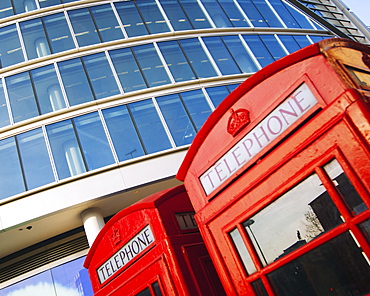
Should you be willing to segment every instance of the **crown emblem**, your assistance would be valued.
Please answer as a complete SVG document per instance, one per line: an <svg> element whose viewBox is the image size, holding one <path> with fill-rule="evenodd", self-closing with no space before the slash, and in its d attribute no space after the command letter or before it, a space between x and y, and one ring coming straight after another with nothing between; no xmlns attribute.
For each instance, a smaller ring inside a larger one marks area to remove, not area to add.
<svg viewBox="0 0 370 296"><path fill-rule="evenodd" d="M112 228L113 232L110 237L112 242L114 245L118 245L121 241L121 237L119 229L115 228Z"/></svg>
<svg viewBox="0 0 370 296"><path fill-rule="evenodd" d="M228 125L227 128L228 133L235 137L242 129L250 123L250 120L249 111L245 109L239 109L235 111L232 109L230 110L231 114L231 115L228 121Z"/></svg>

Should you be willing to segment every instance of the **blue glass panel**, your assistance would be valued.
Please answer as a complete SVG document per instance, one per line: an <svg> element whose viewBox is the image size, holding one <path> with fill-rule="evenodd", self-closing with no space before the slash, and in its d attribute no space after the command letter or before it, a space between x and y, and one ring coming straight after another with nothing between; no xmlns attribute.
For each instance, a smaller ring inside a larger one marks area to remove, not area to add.
<svg viewBox="0 0 370 296"><path fill-rule="evenodd" d="M233 74L237 74L241 73L241 72L227 48L225 46L220 37L205 37L203 39L207 47L215 61L220 70L223 75Z"/></svg>
<svg viewBox="0 0 370 296"><path fill-rule="evenodd" d="M179 1L191 22L193 27L196 29L210 28L211 26L208 20L199 6L199 5L196 0L179 0Z"/></svg>
<svg viewBox="0 0 370 296"><path fill-rule="evenodd" d="M148 154L172 148L169 140L152 101L150 100L146 100L130 104L129 103L129 108L133 117L134 121L139 132L140 137L144 145L145 149Z"/></svg>
<svg viewBox="0 0 370 296"><path fill-rule="evenodd" d="M84 162L71 120L66 120L50 125L46 126L46 128L51 148L59 179L63 179L72 176L85 172L86 170Z"/></svg>
<svg viewBox="0 0 370 296"><path fill-rule="evenodd" d="M13 0L14 6L16 13L17 14L18 14L31 11L34 10L38 9L37 8L35 0Z"/></svg>
<svg viewBox="0 0 370 296"><path fill-rule="evenodd" d="M152 44L144 45L133 47L134 55L135 53L139 65L146 80L149 86L149 87L153 87L161 85L171 83L168 76L161 61L158 56L157 52Z"/></svg>
<svg viewBox="0 0 370 296"><path fill-rule="evenodd" d="M245 35L243 37L255 56L262 67L264 67L274 61L273 57L272 56L259 37L260 36L254 35Z"/></svg>
<svg viewBox="0 0 370 296"><path fill-rule="evenodd" d="M208 13L216 26L220 28L225 27L232 27L232 25L229 19L229 18L222 9L220 5L217 1L213 0L202 0L202 2L207 10Z"/></svg>
<svg viewBox="0 0 370 296"><path fill-rule="evenodd" d="M234 1L232 0L218 0L226 14L228 15L229 19L233 25L233 26L238 27L250 27L249 23L247 21L240 11L236 6Z"/></svg>
<svg viewBox="0 0 370 296"><path fill-rule="evenodd" d="M255 6L251 1L252 0L238 0L238 2L246 15L247 15L250 21L254 27L268 27L268 26L265 19L262 16Z"/></svg>
<svg viewBox="0 0 370 296"><path fill-rule="evenodd" d="M230 92L234 91L240 84L230 84L232 85L228 85L226 86L229 91Z"/></svg>
<svg viewBox="0 0 370 296"><path fill-rule="evenodd" d="M270 5L269 7L265 1L266 0L252 0L252 1L258 10L262 15L269 27L283 27L282 23L280 21L277 17L275 13L271 10Z"/></svg>
<svg viewBox="0 0 370 296"><path fill-rule="evenodd" d="M305 46L311 45L311 43L308 39L307 36L294 35L293 37L300 46L302 48L307 47Z"/></svg>
<svg viewBox="0 0 370 296"><path fill-rule="evenodd" d="M67 95L68 100L71 106L76 105L90 101L95 100L93 95L85 72L80 59L73 59L58 63L58 65Z"/></svg>
<svg viewBox="0 0 370 296"><path fill-rule="evenodd" d="M124 90L124 92L128 92L143 89L148 87L144 79L140 69L134 57L130 48L125 48L123 49L115 50L109 52L111 58L115 69L118 76L121 84Z"/></svg>
<svg viewBox="0 0 370 296"><path fill-rule="evenodd" d="M231 53L242 72L247 73L255 72L259 70L257 66L249 54L246 50L238 36L223 36L222 39Z"/></svg>
<svg viewBox="0 0 370 296"><path fill-rule="evenodd" d="M277 60L287 55L287 54L281 46L277 40L274 35L260 35L261 40L262 40L266 47L272 55L275 61L276 60Z"/></svg>
<svg viewBox="0 0 370 296"><path fill-rule="evenodd" d="M10 124L9 116L6 102L4 92L2 80L0 80L0 127L2 127Z"/></svg>
<svg viewBox="0 0 370 296"><path fill-rule="evenodd" d="M176 93L171 95L165 96L157 98L157 101L162 113L169 128L177 147L178 146L186 145L191 143L196 133L192 123L178 95Z"/></svg>
<svg viewBox="0 0 370 296"><path fill-rule="evenodd" d="M0 2L0 18L4 18L9 16L14 15L14 13L12 5L11 0L3 0L1 1Z"/></svg>
<svg viewBox="0 0 370 296"><path fill-rule="evenodd" d="M9 99L13 116L14 122L19 122L39 115L38 107L36 103L30 79L28 72L24 72L19 74L7 77L5 79L8 91Z"/></svg>
<svg viewBox="0 0 370 296"><path fill-rule="evenodd" d="M55 181L51 165L42 130L43 129L39 128L16 136L18 144L20 157L22 162L23 170L27 188L29 190Z"/></svg>
<svg viewBox="0 0 370 296"><path fill-rule="evenodd" d="M196 78L194 73L191 68L180 47L177 41L170 41L166 42L162 42L158 43L158 45L174 78L176 82L179 82L188 80L192 80Z"/></svg>
<svg viewBox="0 0 370 296"><path fill-rule="evenodd" d="M279 15L282 20L284 21L285 25L289 28L301 28L301 27L297 21L290 12L285 4L280 0L269 0L270 3L274 8Z"/></svg>
<svg viewBox="0 0 370 296"><path fill-rule="evenodd" d="M0 39L2 42L0 49L1 68L6 67L18 63L23 62L24 58L17 31L16 29L16 25L11 25L1 28L0 29Z"/></svg>
<svg viewBox="0 0 370 296"><path fill-rule="evenodd" d="M39 4L41 8L57 5L63 3L59 0L43 0L41 1L39 0Z"/></svg>
<svg viewBox="0 0 370 296"><path fill-rule="evenodd" d="M162 14L161 14L155 1L151 0L138 0L140 1L136 1L138 7L141 14L143 18L144 19L149 31L151 34L164 32L168 32L170 30L169 29L164 19Z"/></svg>
<svg viewBox="0 0 370 296"><path fill-rule="evenodd" d="M206 90L214 106L217 107L229 94L229 92L226 86L220 86L216 87L206 88Z"/></svg>
<svg viewBox="0 0 370 296"><path fill-rule="evenodd" d="M278 35L279 38L282 42L289 52L290 53L292 53L300 49L301 49L301 47L293 37L294 36L288 35Z"/></svg>
<svg viewBox="0 0 370 296"><path fill-rule="evenodd" d="M12 137L0 141L0 164L1 162L0 171L0 200L5 198L25 191L24 181L23 180L21 168L19 161L17 150L14 138Z"/></svg>
<svg viewBox="0 0 370 296"><path fill-rule="evenodd" d="M42 24L41 19L35 19L28 21L20 23L20 26L25 46L28 58L32 59L45 56L51 54L48 42Z"/></svg>
<svg viewBox="0 0 370 296"><path fill-rule="evenodd" d="M194 38L193 39L179 40L181 46L185 52L185 54L190 62L198 77L199 78L205 78L214 76L218 76L210 61L208 57L204 51L198 39Z"/></svg>
<svg viewBox="0 0 370 296"><path fill-rule="evenodd" d="M199 130L212 111L202 91L200 90L193 90L195 91L184 92L180 94L196 127L197 130Z"/></svg>
<svg viewBox="0 0 370 296"><path fill-rule="evenodd" d="M177 0L166 0L160 2L172 26L176 31L179 30L189 30L193 29L188 19L188 18L182 8L179 4Z"/></svg>
<svg viewBox="0 0 370 296"><path fill-rule="evenodd" d="M82 58L91 84L96 98L99 99L119 94L119 90L111 69L106 57L105 53L97 53L99 54L90 55Z"/></svg>
<svg viewBox="0 0 370 296"><path fill-rule="evenodd" d="M110 147L98 113L94 112L89 114L88 114L74 118L75 125L82 149L87 166L89 171L106 166L110 164L114 163L113 155Z"/></svg>
<svg viewBox="0 0 370 296"><path fill-rule="evenodd" d="M134 2L132 1L125 1L121 2L114 4L120 17L122 23L129 37L139 36L148 34L148 31L143 20L142 19L138 11Z"/></svg>
<svg viewBox="0 0 370 296"><path fill-rule="evenodd" d="M43 17L43 20L48 37L49 43L52 49L52 52L55 53L60 52L71 49L75 47L74 43L72 39L71 33L63 13L58 13L49 16Z"/></svg>
<svg viewBox="0 0 370 296"><path fill-rule="evenodd" d="M326 37L322 36L315 36L311 35L309 36L314 43L316 43L323 40L328 38L332 38L332 36L324 36Z"/></svg>
<svg viewBox="0 0 370 296"><path fill-rule="evenodd" d="M288 10L291 14L297 21L301 28L308 29L315 29L303 14L302 14L295 9L293 8L289 5L283 2L283 6L284 4Z"/></svg>
<svg viewBox="0 0 370 296"><path fill-rule="evenodd" d="M58 110L66 107L64 99L55 71L54 65L50 65L39 68L30 71L34 87L41 112L43 114Z"/></svg>
<svg viewBox="0 0 370 296"><path fill-rule="evenodd" d="M78 42L79 46L84 46L101 43L100 38L91 16L89 11L87 8L68 11L68 14L71 21L75 36Z"/></svg>
<svg viewBox="0 0 370 296"><path fill-rule="evenodd" d="M101 37L104 42L120 39L122 39L124 36L114 13L110 4L105 4L107 5L94 6L90 8L94 18L96 26L97 26Z"/></svg>
<svg viewBox="0 0 370 296"><path fill-rule="evenodd" d="M145 154L142 146L131 118L126 105L116 107L107 109L102 111L109 131L110 136L113 142L115 150L117 154L120 161L128 160L134 158L141 156Z"/></svg>

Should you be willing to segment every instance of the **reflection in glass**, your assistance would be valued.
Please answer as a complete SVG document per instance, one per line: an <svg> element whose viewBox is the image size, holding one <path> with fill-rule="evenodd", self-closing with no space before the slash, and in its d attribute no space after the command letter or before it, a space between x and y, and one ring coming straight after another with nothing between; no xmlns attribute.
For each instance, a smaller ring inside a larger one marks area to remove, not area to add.
<svg viewBox="0 0 370 296"><path fill-rule="evenodd" d="M0 80L0 127L2 127L10 124L9 116L6 101L3 87L3 83L1 79Z"/></svg>
<svg viewBox="0 0 370 296"><path fill-rule="evenodd" d="M263 17L254 4L251 0L238 0L238 2L244 11L244 12L248 17L250 21L254 27L268 27L268 25Z"/></svg>
<svg viewBox="0 0 370 296"><path fill-rule="evenodd" d="M165 96L157 98L157 101L162 113L169 128L177 147L178 146L186 145L191 143L196 133L182 102L177 94L173 94L171 95Z"/></svg>
<svg viewBox="0 0 370 296"><path fill-rule="evenodd" d="M299 44L301 48L305 47L311 44L312 43L308 40L307 36L293 35L293 37L298 44Z"/></svg>
<svg viewBox="0 0 370 296"><path fill-rule="evenodd" d="M229 233L232 240L237 250L243 264L248 274L252 274L256 272L256 268L249 253L241 236L238 229L236 228Z"/></svg>
<svg viewBox="0 0 370 296"><path fill-rule="evenodd" d="M260 37L266 48L268 49L272 56L274 60L277 60L287 55L287 54L281 46L279 42L277 40L274 35L260 35Z"/></svg>
<svg viewBox="0 0 370 296"><path fill-rule="evenodd" d="M290 12L285 4L280 0L269 0L270 3L288 28L301 28L301 27L297 21Z"/></svg>
<svg viewBox="0 0 370 296"><path fill-rule="evenodd" d="M33 130L16 136L18 144L19 150L19 154L21 159L26 186L28 190L50 183L54 182L54 177L43 133L41 128Z"/></svg>
<svg viewBox="0 0 370 296"><path fill-rule="evenodd" d="M228 27L232 27L232 25L229 19L229 18L221 7L218 1L212 0L203 0L202 2L211 18L215 24L218 28Z"/></svg>
<svg viewBox="0 0 370 296"><path fill-rule="evenodd" d="M229 95L229 92L226 86L218 86L216 87L206 88L206 90L215 108L216 107Z"/></svg>
<svg viewBox="0 0 370 296"><path fill-rule="evenodd" d="M301 49L301 47L293 37L294 36L288 35L278 35L279 39L281 40L285 47L289 52L290 53L292 53L300 49Z"/></svg>
<svg viewBox="0 0 370 296"><path fill-rule="evenodd" d="M261 40L258 35L244 35L243 37L246 42L262 67L266 66L274 61L274 58L266 47Z"/></svg>
<svg viewBox="0 0 370 296"><path fill-rule="evenodd" d="M236 27L250 27L250 26L247 20L241 13L233 0L218 0L218 1L221 5L223 10L224 10L232 24Z"/></svg>
<svg viewBox="0 0 370 296"><path fill-rule="evenodd" d="M336 159L335 159L323 167L335 185L353 215L356 215L366 210L367 210L367 206L366 206L354 187L353 186Z"/></svg>
<svg viewBox="0 0 370 296"><path fill-rule="evenodd" d="M6 67L18 63L23 62L24 58L17 31L15 23L14 25L10 25L2 28L0 28L0 38L2 42L0 49L1 67Z"/></svg>
<svg viewBox="0 0 370 296"><path fill-rule="evenodd" d="M188 18L180 5L177 0L166 0L160 2L166 14L169 19L172 26L176 31L181 30L189 30L193 29L193 28L190 23Z"/></svg>
<svg viewBox="0 0 370 296"><path fill-rule="evenodd" d="M15 8L16 14L18 14L31 11L37 9L37 7L35 1L36 0L13 0L14 8Z"/></svg>
<svg viewBox="0 0 370 296"><path fill-rule="evenodd" d="M22 172L18 156L18 154L14 137L0 140L0 164L1 162L0 171L0 200L5 198L25 191L24 181L22 176Z"/></svg>
<svg viewBox="0 0 370 296"><path fill-rule="evenodd" d="M102 112L109 131L110 136L113 142L114 147L118 157L119 161L127 160L142 156L145 154L141 143L137 134L136 130L129 113L126 105L116 107L103 110Z"/></svg>
<svg viewBox="0 0 370 296"><path fill-rule="evenodd" d="M136 1L136 3L148 29L151 34L160 33L169 31L169 29L163 17L163 16L159 10L157 5L155 1L151 0L139 0L141 1Z"/></svg>
<svg viewBox="0 0 370 296"><path fill-rule="evenodd" d="M11 0L3 0L1 1L0 2L0 18L4 18L9 16L14 15L14 13L12 5Z"/></svg>
<svg viewBox="0 0 370 296"><path fill-rule="evenodd" d="M317 175L313 174L302 182L297 185L274 202L250 219L243 223L261 259L262 263L268 264L291 252L327 231L342 223L341 216L321 182ZM248 222L253 221L253 223Z"/></svg>
<svg viewBox="0 0 370 296"><path fill-rule="evenodd" d="M362 251L356 244L351 235L347 232L320 246L292 261L280 268L270 273L268 277L277 295L282 296L293 296L300 295L315 296L338 295L367 295L370 291L370 269L369 264L363 255Z"/></svg>
<svg viewBox="0 0 370 296"><path fill-rule="evenodd" d="M139 132L140 137L144 145L145 149L148 154L172 148L172 147L160 119L152 101L150 100L145 100L138 102L129 104L129 109L133 117L136 126Z"/></svg>
<svg viewBox="0 0 370 296"><path fill-rule="evenodd" d="M25 46L28 58L32 59L45 56L51 54L50 49L46 37L41 19L35 19L27 21L20 23L20 26Z"/></svg>
<svg viewBox="0 0 370 296"><path fill-rule="evenodd" d="M198 3L197 0L179 0L180 3L187 15L191 22L194 29L199 29L210 28L211 26L209 22L201 8L200 8Z"/></svg>
<svg viewBox="0 0 370 296"><path fill-rule="evenodd" d="M124 1L120 2L114 4L120 17L121 21L128 36L131 37L146 35L149 33L145 25L145 23L142 19L138 11L134 1Z"/></svg>
<svg viewBox="0 0 370 296"><path fill-rule="evenodd" d="M368 242L370 243L370 220L366 220L366 221L362 223L359 225L365 236Z"/></svg>

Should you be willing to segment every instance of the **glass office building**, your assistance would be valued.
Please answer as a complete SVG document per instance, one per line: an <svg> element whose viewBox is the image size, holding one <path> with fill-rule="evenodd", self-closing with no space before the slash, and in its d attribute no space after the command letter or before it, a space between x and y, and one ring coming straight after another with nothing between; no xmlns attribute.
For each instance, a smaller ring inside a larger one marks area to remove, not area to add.
<svg viewBox="0 0 370 296"><path fill-rule="evenodd" d="M352 38L364 43L370 41L352 21L347 22L358 31L353 34L342 30L340 25L328 22L329 17L306 1L264 0L138 0L134 1L54 0L1 0L0 5L0 260L0 296L36 295L92 295L90 284L82 263L92 241L106 220L123 208L152 193L178 184L174 177L189 145L207 117L228 94L253 73L281 57L322 39L336 36ZM328 0L327 5L337 6Z"/></svg>

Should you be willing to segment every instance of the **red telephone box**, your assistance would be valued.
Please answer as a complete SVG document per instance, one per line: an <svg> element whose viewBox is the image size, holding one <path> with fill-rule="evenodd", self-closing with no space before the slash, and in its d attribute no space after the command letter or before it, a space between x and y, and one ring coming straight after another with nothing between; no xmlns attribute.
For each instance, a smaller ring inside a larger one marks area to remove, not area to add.
<svg viewBox="0 0 370 296"><path fill-rule="evenodd" d="M111 218L101 231L94 242L88 254L84 265L88 269L94 292L96 296L121 295L151 295L155 296L166 295L185 295L189 296L198 295L226 295L223 289L202 239L194 219L194 211L183 185L154 194L123 210Z"/></svg>
<svg viewBox="0 0 370 296"><path fill-rule="evenodd" d="M345 39L329 39L310 46L288 56L266 67L249 78L227 97L211 115L197 135L186 156L176 178L183 181L196 213L195 217L213 261L228 295L271 295L288 296L305 295L309 296L338 295L370 295L370 200L369 196L370 184L370 51L369 47Z"/></svg>

